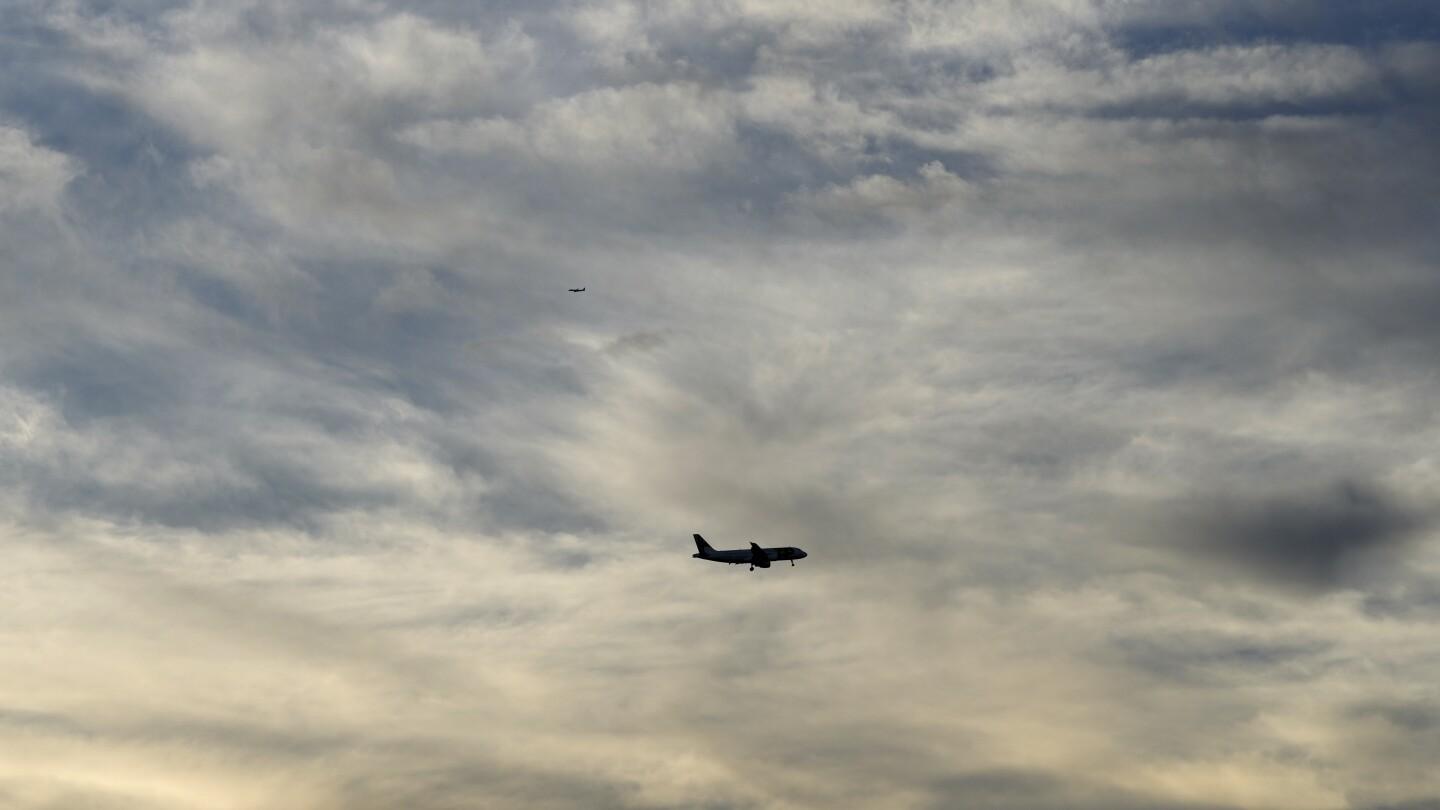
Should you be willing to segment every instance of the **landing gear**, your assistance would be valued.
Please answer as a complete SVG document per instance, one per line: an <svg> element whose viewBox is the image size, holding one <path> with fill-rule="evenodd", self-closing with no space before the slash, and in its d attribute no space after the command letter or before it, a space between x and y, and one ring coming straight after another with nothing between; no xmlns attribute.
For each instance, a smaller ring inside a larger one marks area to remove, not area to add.
<svg viewBox="0 0 1440 810"><path fill-rule="evenodd" d="M795 563L792 559L791 562L792 567L795 567Z"/></svg>
<svg viewBox="0 0 1440 810"><path fill-rule="evenodd" d="M749 569L752 573L755 570L753 565L751 565Z"/></svg>

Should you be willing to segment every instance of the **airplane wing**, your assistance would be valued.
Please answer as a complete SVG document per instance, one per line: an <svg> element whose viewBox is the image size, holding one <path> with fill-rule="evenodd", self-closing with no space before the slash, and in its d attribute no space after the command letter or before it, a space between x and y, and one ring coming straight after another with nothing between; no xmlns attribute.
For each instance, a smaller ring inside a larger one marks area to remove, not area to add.
<svg viewBox="0 0 1440 810"><path fill-rule="evenodd" d="M751 542L751 564L758 567L766 568L770 567L771 563L769 558L764 549L760 548L757 543Z"/></svg>

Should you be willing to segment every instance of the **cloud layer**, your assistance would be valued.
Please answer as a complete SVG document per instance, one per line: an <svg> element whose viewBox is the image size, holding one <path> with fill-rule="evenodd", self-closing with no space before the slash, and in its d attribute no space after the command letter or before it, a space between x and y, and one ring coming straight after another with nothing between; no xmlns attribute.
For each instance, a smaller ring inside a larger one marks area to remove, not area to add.
<svg viewBox="0 0 1440 810"><path fill-rule="evenodd" d="M0 652L0 803L17 808L939 808L1420 808L1439 801L1435 621L1440 612L1440 551L1435 544L1440 214L1440 12L1402 0L1351 9L1298 2L802 2L280 3L17 3L0 24L0 529L6 553ZM695 530L720 546L797 545L811 553L800 565L751 574L689 559Z"/></svg>

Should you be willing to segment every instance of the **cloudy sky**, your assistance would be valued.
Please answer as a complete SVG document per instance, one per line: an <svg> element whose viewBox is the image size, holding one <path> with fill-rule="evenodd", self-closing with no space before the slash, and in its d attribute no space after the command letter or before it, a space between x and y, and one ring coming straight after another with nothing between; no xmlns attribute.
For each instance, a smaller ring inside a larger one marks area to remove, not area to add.
<svg viewBox="0 0 1440 810"><path fill-rule="evenodd" d="M17 810L448 810L466 808L1013 810L1440 809L1440 176L1440 10L1431 1L733 0L729 2L370 0L8 0L0 14L0 802ZM718 546L797 545L810 559L758 573L690 560L697 530Z"/></svg>

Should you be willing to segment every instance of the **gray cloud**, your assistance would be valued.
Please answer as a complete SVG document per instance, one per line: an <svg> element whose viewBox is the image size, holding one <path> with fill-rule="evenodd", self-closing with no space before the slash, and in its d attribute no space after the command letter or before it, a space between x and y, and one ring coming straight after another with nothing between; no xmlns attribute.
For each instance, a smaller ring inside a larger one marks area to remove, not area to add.
<svg viewBox="0 0 1440 810"><path fill-rule="evenodd" d="M1372 702L1351 707L1351 711L1357 719L1377 717L1398 728L1415 733L1429 733L1440 729L1440 712L1436 706L1421 702Z"/></svg>
<svg viewBox="0 0 1440 810"><path fill-rule="evenodd" d="M1053 807L1086 808L1143 808L1149 810L1222 810L1230 805L1206 803L1172 802L1148 796L1100 787L1078 780L1038 771L998 770L967 773L945 778L938 783L937 790L940 796L933 805L936 809L958 805L988 810Z"/></svg>
<svg viewBox="0 0 1440 810"><path fill-rule="evenodd" d="M1351 571L1382 552L1398 550L1409 537L1429 525L1428 516L1397 504L1375 488L1346 480L1320 491L1267 497L1222 497L1188 504L1181 508L1178 523L1181 532L1189 534L1187 550L1221 559L1244 571L1307 587L1330 587L1345 584Z"/></svg>
<svg viewBox="0 0 1440 810"><path fill-rule="evenodd" d="M669 338L665 333L644 331L625 333L606 344L603 350L607 355L622 356L629 353L651 351L664 345Z"/></svg>
<svg viewBox="0 0 1440 810"><path fill-rule="evenodd" d="M1137 635L1115 639L1115 646L1126 664L1164 680L1223 684L1246 680L1274 677L1278 670L1290 682L1302 681L1323 668L1323 657L1334 650L1330 644L1300 640L1235 637L1205 633L1178 634L1172 631L1156 636Z"/></svg>

